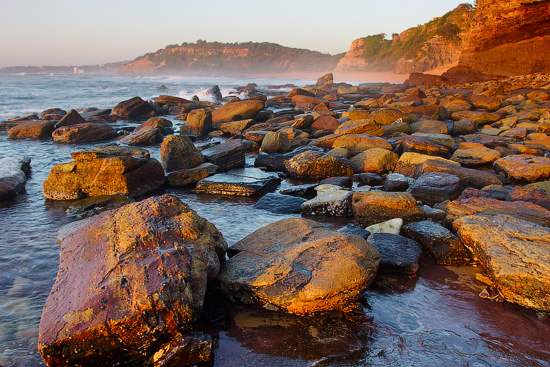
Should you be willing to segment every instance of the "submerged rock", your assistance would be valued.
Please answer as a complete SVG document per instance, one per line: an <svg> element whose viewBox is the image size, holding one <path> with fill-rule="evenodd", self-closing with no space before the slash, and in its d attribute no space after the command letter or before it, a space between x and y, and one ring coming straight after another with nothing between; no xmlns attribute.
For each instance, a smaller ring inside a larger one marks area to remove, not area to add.
<svg viewBox="0 0 550 367"><path fill-rule="evenodd" d="M25 190L25 186L30 169L30 163L31 161L29 157L7 157L3 158L0 158L0 202L11 199Z"/></svg>
<svg viewBox="0 0 550 367"><path fill-rule="evenodd" d="M236 170L228 173L222 173L200 180L197 184L195 191L200 193L226 195L247 196L252 196L270 191L276 188L282 180L277 175L267 174L260 172L254 172L243 170Z"/></svg>
<svg viewBox="0 0 550 367"><path fill-rule="evenodd" d="M464 217L455 221L453 225L464 243L480 261L485 271L501 295L508 301L541 311L550 312L550 229L515 217L504 215L474 215Z"/></svg>
<svg viewBox="0 0 550 367"><path fill-rule="evenodd" d="M284 219L262 228L241 240L231 247L232 258L223 266L218 278L234 299L247 304L258 304L270 309L284 310L291 313L302 314L333 310L342 310L351 302L355 301L373 280L380 260L380 255L373 246L361 238L327 230L320 224L313 221L301 219Z"/></svg>
<svg viewBox="0 0 550 367"><path fill-rule="evenodd" d="M192 168L178 170L167 173L166 177L169 185L173 187L181 187L186 186L193 185L205 178L213 175L218 172L219 167L211 163L204 163Z"/></svg>
<svg viewBox="0 0 550 367"><path fill-rule="evenodd" d="M383 274L403 273L409 276L415 276L419 268L419 264L422 253L422 248L420 244L414 240L396 234L388 233L376 233L368 236L368 242L372 244L378 251L381 257L379 266L378 273Z"/></svg>
<svg viewBox="0 0 550 367"><path fill-rule="evenodd" d="M287 195L283 195L275 193L268 193L258 200L258 202L254 206L259 209L267 210L274 213L283 214L294 214L301 213L301 205L307 200L303 198Z"/></svg>
<svg viewBox="0 0 550 367"><path fill-rule="evenodd" d="M211 353L205 353L204 345L192 343L186 331L199 317L202 310L207 281L216 277L227 246L220 232L209 222L172 196L155 197L64 226L60 230L58 236L61 251L58 276L44 307L39 329L38 349L47 365L70 365L93 366L132 362L140 364L155 357L174 355L186 339L195 352L187 354L195 357L183 362L194 364L213 357Z"/></svg>
<svg viewBox="0 0 550 367"><path fill-rule="evenodd" d="M220 171L228 171L235 168L244 167L245 161L245 149L241 140L231 140L224 143L203 150L202 153L206 160L218 166Z"/></svg>

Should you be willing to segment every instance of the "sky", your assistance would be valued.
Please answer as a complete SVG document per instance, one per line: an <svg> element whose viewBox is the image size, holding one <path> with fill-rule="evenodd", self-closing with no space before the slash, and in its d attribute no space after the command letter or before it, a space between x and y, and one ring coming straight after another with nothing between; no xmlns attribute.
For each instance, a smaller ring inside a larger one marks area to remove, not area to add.
<svg viewBox="0 0 550 367"><path fill-rule="evenodd" d="M275 1L227 0L56 0L0 0L2 19L0 23L0 67L34 65L39 66L90 65L132 60L146 53L156 51L168 45L199 40L226 42L271 42L290 47L303 48L331 54L346 52L354 39L374 34L384 33L390 35L427 22L455 8L465 0L343 0L279 0Z"/></svg>

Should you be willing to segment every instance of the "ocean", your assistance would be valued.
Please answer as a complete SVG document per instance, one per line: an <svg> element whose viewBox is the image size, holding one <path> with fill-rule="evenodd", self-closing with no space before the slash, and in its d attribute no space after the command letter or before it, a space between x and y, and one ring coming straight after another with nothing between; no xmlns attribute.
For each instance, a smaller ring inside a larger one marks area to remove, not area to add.
<svg viewBox="0 0 550 367"><path fill-rule="evenodd" d="M209 325L198 325L216 339L214 366L417 366L438 365L475 366L548 366L550 359L548 344L550 325L533 312L508 303L493 303L477 297L483 286L474 280L479 268L438 266L425 256L416 278L390 277L379 278L361 299L361 310L370 322L351 324L338 315L301 317L272 312L253 307L226 304L231 326L222 329ZM102 144L55 144L51 141L9 140L6 134L0 134L0 157L25 154L31 158L32 173L26 185L26 193L0 207L0 366L41 366L43 362L37 350L38 329L42 308L57 274L59 247L56 237L59 227L77 219L67 214L69 201L46 201L42 195L42 184L53 166L71 160L70 153ZM209 98L205 91L217 84L224 95L235 93L237 87L255 83L267 93L277 93L268 86L292 84L299 86L316 83L306 79L230 78L168 76L140 77L109 75L0 75L0 120L57 107L65 110L95 107L112 109L118 102L137 96L149 100L161 94L190 98L196 95L203 100ZM299 215L278 215L253 207L258 198L229 197L212 195L196 195L193 190L168 189L164 191L176 195L217 227L230 245L259 228L280 219ZM315 217L333 230L343 227L347 221ZM160 146L146 147L158 159ZM248 156L246 169L253 170L254 156ZM287 188L297 183L284 179L280 188Z"/></svg>

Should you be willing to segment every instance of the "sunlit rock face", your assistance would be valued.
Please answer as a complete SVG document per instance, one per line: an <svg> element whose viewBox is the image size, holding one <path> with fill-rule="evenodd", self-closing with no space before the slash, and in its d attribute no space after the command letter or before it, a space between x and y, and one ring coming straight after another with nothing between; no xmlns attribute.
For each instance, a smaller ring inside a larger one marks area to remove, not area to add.
<svg viewBox="0 0 550 367"><path fill-rule="evenodd" d="M59 230L60 262L57 278L43 310L39 331L39 350L46 363L51 366L69 365L100 366L132 361L139 364L152 360L175 359L174 350L180 350L193 358L184 365L211 358L211 344L201 335L186 335L191 324L199 318L203 305L207 282L217 275L227 247L222 235L214 226L176 198L169 195L155 197L64 226ZM181 345L181 340L185 341L190 345Z"/></svg>

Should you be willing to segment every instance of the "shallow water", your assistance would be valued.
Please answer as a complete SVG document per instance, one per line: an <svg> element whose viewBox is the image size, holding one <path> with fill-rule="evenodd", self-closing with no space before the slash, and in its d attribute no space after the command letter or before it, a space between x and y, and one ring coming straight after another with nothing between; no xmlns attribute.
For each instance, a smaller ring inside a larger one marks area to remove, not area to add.
<svg viewBox="0 0 550 367"><path fill-rule="evenodd" d="M459 268L439 266L424 258L417 279L378 277L361 301L361 309L369 321L359 325L350 323L337 313L315 317L300 317L229 304L230 328L223 330L204 324L199 327L212 334L216 340L215 366L431 366L435 365L474 366L550 366L550 320L538 320L534 312L508 303L492 303L477 296L484 286L474 279L479 269L472 267ZM51 168L56 164L69 161L71 152L88 148L93 145L58 145L48 141L9 141L5 135L0 135L0 156L27 155L31 157L32 175L26 186L27 193L0 207L0 334L0 366L28 366L43 365L37 350L38 327L41 311L57 273L59 251L56 236L59 227L73 220L64 213L69 203L47 201L42 196L41 187ZM260 227L289 216L270 213L253 207L257 199L194 194L191 190L167 189L217 226L230 245ZM344 226L346 222L319 218L332 228ZM159 146L150 149L153 157L159 157ZM102 107L96 99L88 104ZM59 104L44 106L70 108ZM282 188L290 185L289 181L283 181Z"/></svg>

